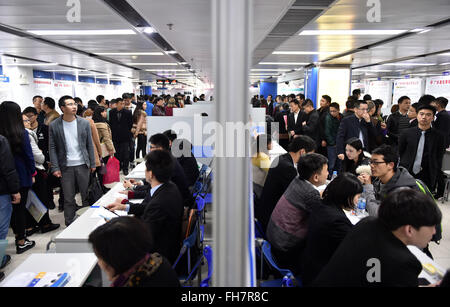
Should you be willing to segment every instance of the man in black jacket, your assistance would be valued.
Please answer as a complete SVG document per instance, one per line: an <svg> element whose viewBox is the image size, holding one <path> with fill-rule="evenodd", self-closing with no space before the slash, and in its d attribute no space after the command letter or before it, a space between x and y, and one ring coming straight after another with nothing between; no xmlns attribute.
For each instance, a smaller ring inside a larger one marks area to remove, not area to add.
<svg viewBox="0 0 450 307"><path fill-rule="evenodd" d="M255 216L261 223L264 229L266 229L272 213L278 201L291 182L298 174L296 166L301 156L314 152L316 145L313 139L306 136L300 136L293 139L289 146L289 152L276 158L272 163L267 176L263 189L261 197L262 203L255 207Z"/></svg>
<svg viewBox="0 0 450 307"><path fill-rule="evenodd" d="M290 109L290 113L288 114L287 123L287 128L289 135L292 139L295 135L301 135L302 133L302 123L304 115L304 114L301 109L301 105L299 101L297 100L293 100L289 103Z"/></svg>
<svg viewBox="0 0 450 307"><path fill-rule="evenodd" d="M395 148L399 147L398 146L399 138L402 132L409 128L410 120L408 116L408 111L411 105L411 101L409 97L403 96L398 99L398 103L399 109L398 111L390 115L387 121L387 127L388 133L387 131L388 138L387 143Z"/></svg>
<svg viewBox="0 0 450 307"><path fill-rule="evenodd" d="M109 113L109 121L111 129L112 134L112 138L116 152L115 157L120 161L121 169L124 175L128 175L129 159L130 158L129 151L129 146L132 135L131 131L133 124L132 115L131 111L125 109L125 103L120 97L117 101L117 109L112 109Z"/></svg>
<svg viewBox="0 0 450 307"><path fill-rule="evenodd" d="M446 111L446 107L449 101L444 97L438 97L437 99L430 104L435 107L437 111L436 118L433 125L436 129L443 133L445 137L445 148L448 148L450 145L450 114ZM438 173L437 182L437 192L435 196L436 199L442 197L445 189L445 185L444 174L442 170L442 165L441 169Z"/></svg>
<svg viewBox="0 0 450 307"><path fill-rule="evenodd" d="M307 99L302 106L304 113L302 120L302 134L311 137L316 143L318 149L321 145L320 138L320 131L319 114L314 108L313 102L309 99Z"/></svg>
<svg viewBox="0 0 450 307"><path fill-rule="evenodd" d="M428 187L433 192L436 185L436 179L441 169L445 148L445 136L439 131L431 126L436 110L432 105L422 105L418 107L418 127L409 128L402 133L399 140L399 145L400 165L406 168L414 177L422 180Z"/></svg>
<svg viewBox="0 0 450 307"><path fill-rule="evenodd" d="M423 193L406 188L392 193L381 203L378 218L369 217L359 222L345 238L329 262L323 269L312 285L323 287L337 286L342 287L418 287L418 277L422 269L421 263L410 251L406 245L412 245L422 249L428 244L435 232L435 226L441 222L442 215L435 202Z"/></svg>
<svg viewBox="0 0 450 307"><path fill-rule="evenodd" d="M173 264L179 253L181 246L180 236L183 211L183 201L180 193L176 185L170 181L173 166L173 158L167 151L159 150L155 150L146 156L146 181L152 186L147 196L141 204L127 204L126 200L118 200L114 203L105 207L110 210L124 210L131 214L141 218L149 227L153 236L154 242L154 251L159 253L164 256Z"/></svg>
<svg viewBox="0 0 450 307"><path fill-rule="evenodd" d="M278 125L279 129L278 131L279 135L279 142L280 146L284 148L286 150L288 150L289 142L289 136L287 128L288 117L290 113L289 106L289 105L285 103L281 106L282 110L278 112L275 116L274 121L279 124Z"/></svg>
<svg viewBox="0 0 450 307"><path fill-rule="evenodd" d="M319 153L325 156L327 156L327 145L325 131L325 120L328 114L330 114L331 97L327 95L323 95L320 101L320 107L317 111L319 114L319 132L318 153Z"/></svg>
<svg viewBox="0 0 450 307"><path fill-rule="evenodd" d="M339 128L336 140L338 158L343 161L345 157L345 142L349 139L353 137L359 138L362 141L364 150L370 151L369 144L369 137L376 135L376 131L371 121L370 117L368 113L368 107L367 103L362 100L355 102L355 114L344 118L341 122Z"/></svg>

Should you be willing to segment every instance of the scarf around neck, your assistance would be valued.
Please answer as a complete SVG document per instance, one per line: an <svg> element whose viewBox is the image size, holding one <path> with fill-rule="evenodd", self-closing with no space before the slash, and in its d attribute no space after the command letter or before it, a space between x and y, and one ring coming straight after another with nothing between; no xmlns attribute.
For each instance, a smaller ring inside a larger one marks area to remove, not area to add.
<svg viewBox="0 0 450 307"><path fill-rule="evenodd" d="M148 254L126 272L118 276L111 285L111 287L136 287L140 286L142 282L147 278L152 275L158 270L162 263L163 259L161 255L157 253Z"/></svg>

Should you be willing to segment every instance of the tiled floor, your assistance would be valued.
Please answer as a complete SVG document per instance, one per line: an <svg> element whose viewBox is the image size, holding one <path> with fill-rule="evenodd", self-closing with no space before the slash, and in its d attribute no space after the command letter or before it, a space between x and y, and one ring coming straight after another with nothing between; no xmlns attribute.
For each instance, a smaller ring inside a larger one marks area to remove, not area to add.
<svg viewBox="0 0 450 307"><path fill-rule="evenodd" d="M43 234L37 233L30 237L30 239L36 241L36 246L32 249L20 255L15 254L14 236L11 230L8 235L9 244L7 250L7 254L11 255L12 257L11 263L3 270L7 276L30 255L33 253L46 253L46 249L47 243L55 237L65 228L64 223L64 218L62 213L58 212L58 208L50 211L50 216L53 222L61 224L59 229L49 233ZM439 201L439 206L442 211L443 217L442 228L443 226L443 238L440 245L433 243L430 244L430 249L435 259L435 261L445 269L450 269L450 201L442 205ZM205 230L205 244L211 244L211 227L207 226ZM207 210L207 222L211 222L211 209L208 205ZM206 272L206 267L201 271ZM77 197L79 202L79 194Z"/></svg>

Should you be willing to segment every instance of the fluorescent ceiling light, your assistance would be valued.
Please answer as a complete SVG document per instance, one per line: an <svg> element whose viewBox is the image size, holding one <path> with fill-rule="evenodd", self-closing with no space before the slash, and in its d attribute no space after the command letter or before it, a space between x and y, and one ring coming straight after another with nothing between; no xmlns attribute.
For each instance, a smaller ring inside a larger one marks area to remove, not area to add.
<svg viewBox="0 0 450 307"><path fill-rule="evenodd" d="M303 36L304 35L396 35L405 32L405 30L304 30L306 31L302 31L299 35Z"/></svg>
<svg viewBox="0 0 450 307"><path fill-rule="evenodd" d="M189 64L186 62L181 62L177 64L184 65Z"/></svg>
<svg viewBox="0 0 450 307"><path fill-rule="evenodd" d="M169 51L165 51L165 53L170 55L173 54L177 54L177 52L173 50Z"/></svg>
<svg viewBox="0 0 450 307"><path fill-rule="evenodd" d="M278 55L315 55L326 54L330 55L332 54L336 54L336 52L323 52L305 51L275 51L271 54Z"/></svg>
<svg viewBox="0 0 450 307"><path fill-rule="evenodd" d="M177 70L179 69L148 69L145 71L154 72L185 72L186 70L181 69Z"/></svg>
<svg viewBox="0 0 450 307"><path fill-rule="evenodd" d="M438 54L438 56L450 56L450 53L441 53L443 54Z"/></svg>
<svg viewBox="0 0 450 307"><path fill-rule="evenodd" d="M430 66L435 65L437 64L423 63L391 63L387 64L383 64L381 65L388 66Z"/></svg>
<svg viewBox="0 0 450 307"><path fill-rule="evenodd" d="M358 69L357 69L353 71L362 72L392 72L392 70L375 70L377 69L372 70Z"/></svg>
<svg viewBox="0 0 450 307"><path fill-rule="evenodd" d="M310 63L294 62L260 62L259 65L294 65L292 66L297 65L307 65Z"/></svg>
<svg viewBox="0 0 450 307"><path fill-rule="evenodd" d="M137 56L154 55L164 55L164 53L160 52L112 52L110 53L95 53L98 55L121 55L126 56L128 55L133 56L133 55Z"/></svg>
<svg viewBox="0 0 450 307"><path fill-rule="evenodd" d="M126 63L127 65L142 66L176 66L179 64L177 63Z"/></svg>
<svg viewBox="0 0 450 307"><path fill-rule="evenodd" d="M290 69L251 69L251 71L275 71L273 72L282 71L290 71Z"/></svg>
<svg viewBox="0 0 450 307"><path fill-rule="evenodd" d="M443 63L439 65L450 65L450 62L446 62L448 63Z"/></svg>
<svg viewBox="0 0 450 307"><path fill-rule="evenodd" d="M134 35L137 33L130 29L119 29L117 30L36 30L26 31L28 32L37 35L49 36L54 35L66 36L71 35Z"/></svg>
<svg viewBox="0 0 450 307"><path fill-rule="evenodd" d="M6 66L55 66L60 65L57 63L40 63L32 64L28 63L24 64L12 63L6 63L1 65Z"/></svg>
<svg viewBox="0 0 450 307"><path fill-rule="evenodd" d="M145 27L143 32L149 34L153 33L156 31L151 27Z"/></svg>

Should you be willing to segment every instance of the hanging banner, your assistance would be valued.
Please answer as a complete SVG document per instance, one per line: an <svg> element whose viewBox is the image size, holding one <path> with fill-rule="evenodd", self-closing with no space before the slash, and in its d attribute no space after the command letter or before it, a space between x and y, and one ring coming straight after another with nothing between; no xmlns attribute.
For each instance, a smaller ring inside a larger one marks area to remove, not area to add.
<svg viewBox="0 0 450 307"><path fill-rule="evenodd" d="M423 86L422 79L417 78L413 79L400 79L394 81L392 103L397 104L399 98L403 96L407 96L411 99L411 103L415 103L419 100L422 95L422 90Z"/></svg>
<svg viewBox="0 0 450 307"><path fill-rule="evenodd" d="M392 105L392 82L390 81L370 81L368 90L365 92L370 95L374 101L376 99L381 99L384 103L382 110L383 115L384 114L390 114L390 110Z"/></svg>
<svg viewBox="0 0 450 307"><path fill-rule="evenodd" d="M43 97L47 97L49 96L53 98L53 91L54 93L53 86L53 81L55 80L50 79L36 78L35 77L33 81L34 87L34 92L36 95L40 95Z"/></svg>
<svg viewBox="0 0 450 307"><path fill-rule="evenodd" d="M437 97L444 97L450 100L450 76L438 76L436 77L431 77L426 79L426 88L425 93ZM450 108L450 104L446 106L448 111Z"/></svg>
<svg viewBox="0 0 450 307"><path fill-rule="evenodd" d="M53 80L53 96L55 100L59 100L59 98L63 96L68 95L73 97L74 95L74 83L75 82L71 81Z"/></svg>
<svg viewBox="0 0 450 307"><path fill-rule="evenodd" d="M94 83L88 83L80 82L75 85L75 96L81 98L81 101L82 99L84 105L87 106L88 101L91 100L95 100L96 96L100 94L96 91L96 84Z"/></svg>
<svg viewBox="0 0 450 307"><path fill-rule="evenodd" d="M0 102L8 100L12 100L10 88L11 88L10 83L9 77L2 75L0 75Z"/></svg>

